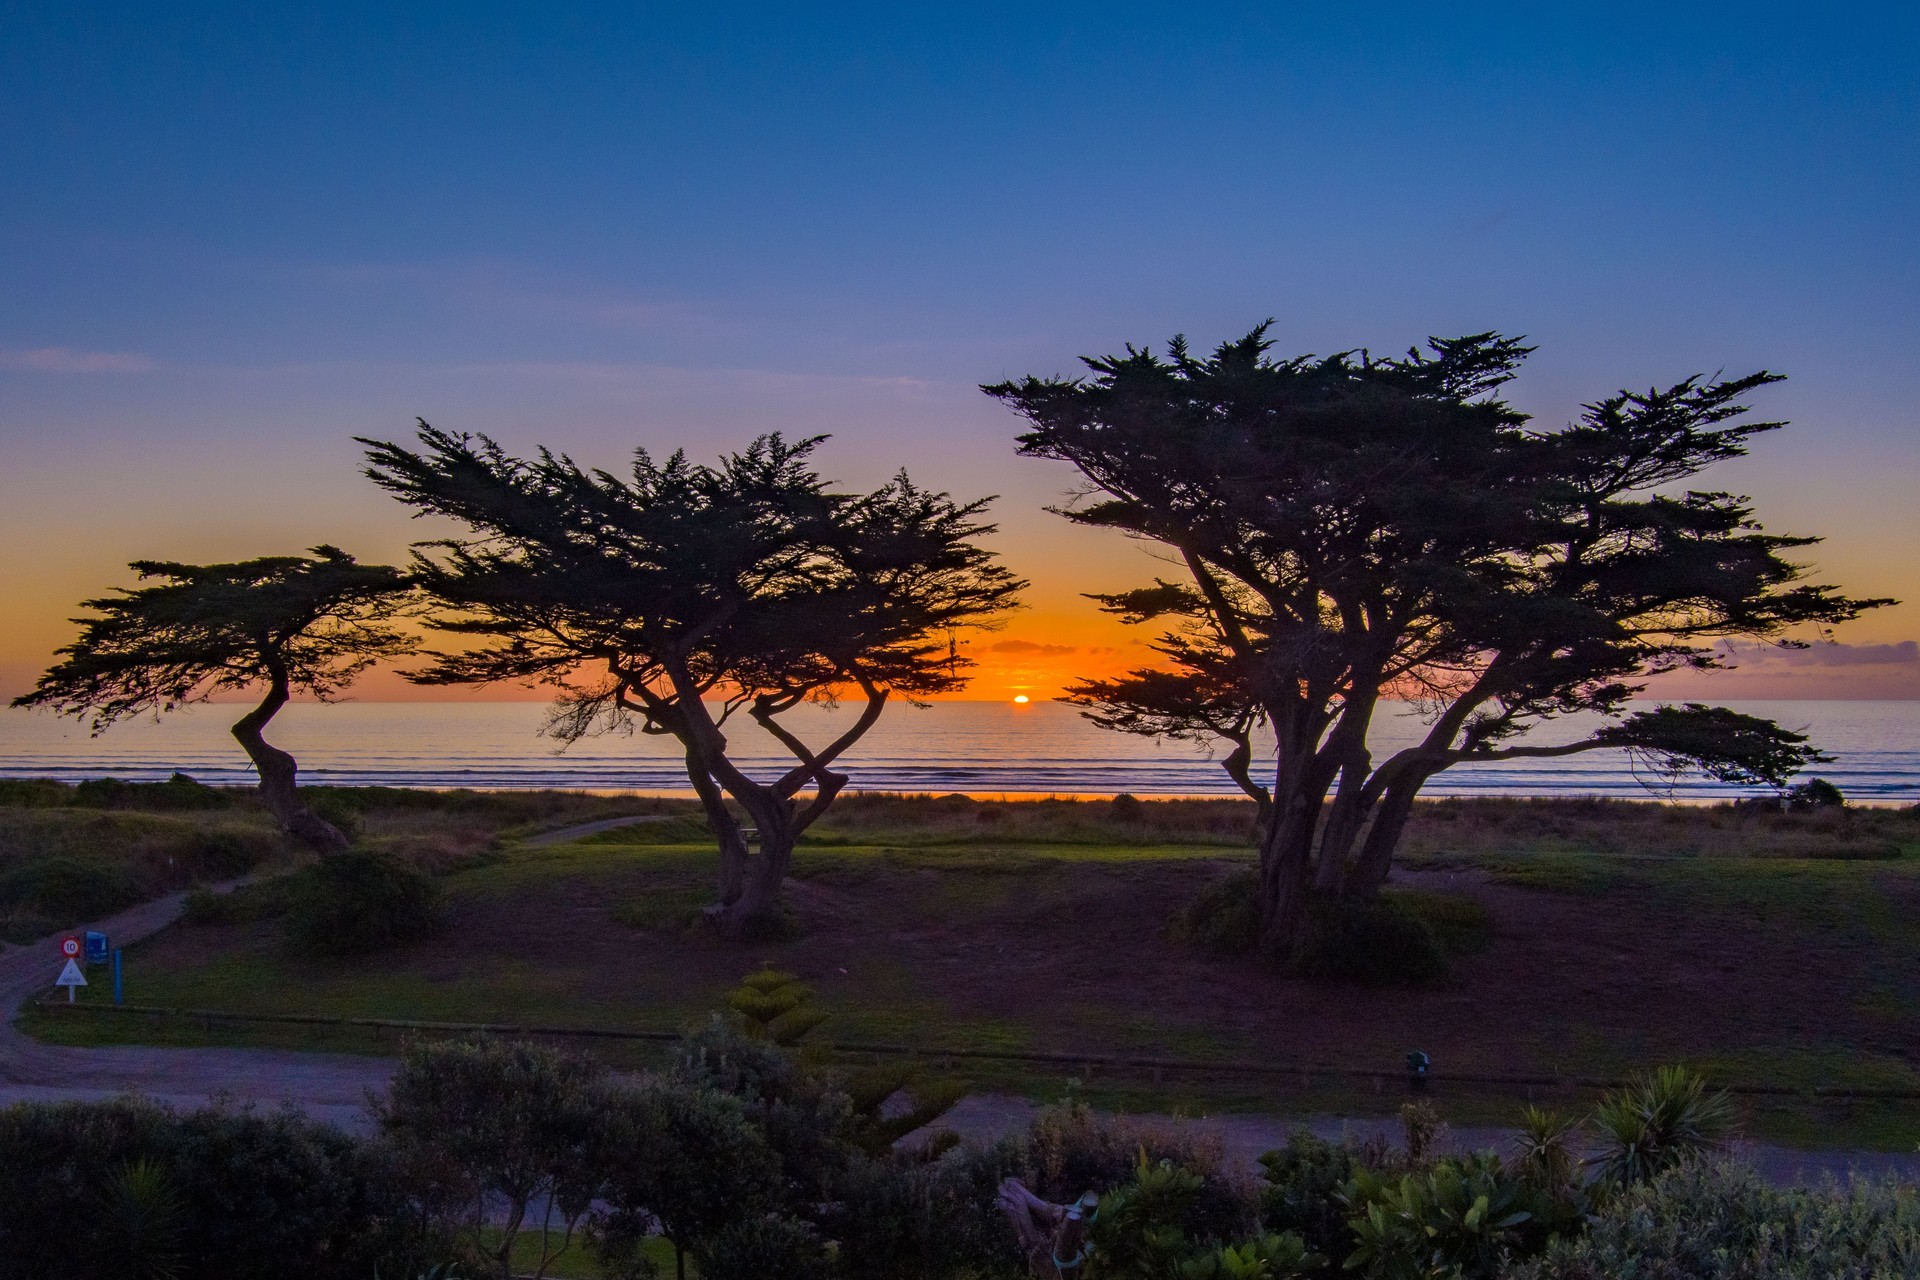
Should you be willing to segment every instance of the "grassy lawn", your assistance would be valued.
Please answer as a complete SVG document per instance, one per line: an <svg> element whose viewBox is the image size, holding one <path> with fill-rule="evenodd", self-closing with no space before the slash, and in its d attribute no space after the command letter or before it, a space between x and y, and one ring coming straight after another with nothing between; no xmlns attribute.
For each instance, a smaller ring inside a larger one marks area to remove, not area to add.
<svg viewBox="0 0 1920 1280"><path fill-rule="evenodd" d="M274 920L175 928L127 953L128 1001L176 1008L672 1031L706 1016L743 974L767 961L803 974L833 1016L820 1037L948 1048L986 1048L1336 1067L1386 1076L1380 1093L1369 1076L1094 1078L1096 1097L1133 1107L1361 1111L1395 1107L1402 1054L1421 1047L1441 1072L1616 1078L1668 1060L1693 1062L1724 1082L1792 1087L1920 1088L1920 820L1893 813L1769 817L1651 805L1474 801L1427 805L1410 834L1402 883L1429 900L1471 899L1493 919L1492 938L1457 959L1457 982L1442 990L1366 990L1286 979L1247 962L1208 959L1166 935L1167 918L1206 885L1249 862L1244 811L1226 802L1182 802L1117 817L1106 803L999 804L875 797L850 804L797 856L789 897L801 934L789 941L727 946L689 925L709 895L715 860L692 823L674 820L535 849L506 842L446 866L447 926L442 935L400 951L347 962L312 959L287 947ZM391 1053L393 1041L366 1031L257 1026L228 1028L37 1010L25 1016L33 1033L60 1042L237 1043ZM1787 1141L1912 1147L1920 1138L1920 1103L1758 1101L1751 1108L1757 1133ZM1070 1067L965 1063L975 1085L1056 1097ZM1439 1103L1460 1123L1514 1115L1515 1091L1440 1084ZM658 1050L638 1045L611 1055L638 1065Z"/></svg>

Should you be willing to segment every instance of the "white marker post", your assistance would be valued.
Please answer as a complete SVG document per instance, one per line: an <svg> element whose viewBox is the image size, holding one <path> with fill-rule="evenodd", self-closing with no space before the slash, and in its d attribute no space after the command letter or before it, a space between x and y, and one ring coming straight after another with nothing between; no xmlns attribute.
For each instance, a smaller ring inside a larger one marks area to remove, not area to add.
<svg viewBox="0 0 1920 1280"><path fill-rule="evenodd" d="M67 988L69 1003L75 1003L75 988L89 985L76 959L68 958L59 977L55 981L55 985Z"/></svg>

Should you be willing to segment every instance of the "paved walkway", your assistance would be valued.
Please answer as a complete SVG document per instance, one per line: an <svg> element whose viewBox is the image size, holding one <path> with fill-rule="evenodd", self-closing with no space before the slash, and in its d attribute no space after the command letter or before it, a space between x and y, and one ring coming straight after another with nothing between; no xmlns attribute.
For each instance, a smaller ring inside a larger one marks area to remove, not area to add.
<svg viewBox="0 0 1920 1280"><path fill-rule="evenodd" d="M127 1046L80 1048L42 1044L21 1033L12 1022L21 1005L50 985L64 963L55 937L28 946L12 947L0 954L0 1104L29 1099L93 1099L133 1093L182 1106L198 1106L217 1095L269 1105L292 1104L312 1114L356 1128L364 1127L366 1092L385 1090L395 1065L389 1059L262 1049L197 1049ZM164 929L182 913L185 893L176 893L78 928L105 931L116 946L124 946ZM93 981L105 977L96 967Z"/></svg>
<svg viewBox="0 0 1920 1280"><path fill-rule="evenodd" d="M132 1093L182 1107L198 1106L214 1098L296 1107L310 1115L358 1132L369 1128L368 1094L385 1092L395 1066L393 1059L268 1049L125 1047L81 1048L41 1044L17 1030L12 1020L23 1003L48 987L63 965L55 937L0 952L0 1105L23 1100L91 1100ZM1260 1153L1283 1145L1293 1129L1304 1127L1323 1137L1398 1137L1399 1126L1393 1119L1224 1114L1198 1121L1221 1129L1230 1159L1249 1168ZM1920 1154L1849 1151L1803 1151L1760 1144L1742 1144L1741 1152L1773 1180L1784 1183L1816 1182L1827 1174L1896 1173L1909 1182L1920 1182ZM969 1140L990 1140L1025 1127L1036 1109L1034 1102L1017 1096L983 1094L966 1097L942 1122ZM160 931L179 917L186 895L180 892L76 929L98 929L123 946ZM1450 1145L1462 1149L1504 1149L1513 1138L1510 1129L1468 1127L1450 1130ZM555 844L634 820L586 824L540 838Z"/></svg>

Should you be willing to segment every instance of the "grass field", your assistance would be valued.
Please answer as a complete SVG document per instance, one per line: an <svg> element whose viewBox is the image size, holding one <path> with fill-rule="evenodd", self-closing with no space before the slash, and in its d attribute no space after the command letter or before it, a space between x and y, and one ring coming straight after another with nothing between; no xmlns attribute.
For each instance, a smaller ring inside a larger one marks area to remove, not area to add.
<svg viewBox="0 0 1920 1280"><path fill-rule="evenodd" d="M729 946L688 925L708 898L715 860L696 823L680 818L538 849L471 832L463 857L443 860L449 912L443 934L400 951L349 961L317 960L289 948L274 920L175 928L127 953L130 1003L242 1012L667 1030L704 1018L743 974L765 961L803 974L833 1017L821 1037L925 1046L1169 1057L1218 1064L1312 1064L1397 1075L1406 1050L1427 1050L1438 1072L1615 1078L1669 1060L1695 1063L1723 1082L1794 1087L1920 1088L1920 819L1897 812L1761 815L1645 804L1481 801L1425 805L1410 835L1400 884L1438 901L1471 900L1492 920L1491 938L1457 958L1457 981L1443 990L1369 990L1288 979L1246 962L1209 959L1167 936L1168 917L1206 885L1250 861L1245 808L1226 802L1000 804L856 797L797 855L789 898L802 934L791 941ZM1223 1076L1176 1080L1097 1079L1104 1096L1129 1105L1357 1111L1398 1104L1358 1079ZM372 1034L256 1025L240 1030L39 1010L25 1016L34 1034L68 1042L260 1043L391 1051ZM1771 1101L1754 1110L1761 1132L1784 1141L1911 1147L1920 1139L1920 1103ZM1057 1093L1065 1068L967 1064L979 1085ZM1456 1119L1513 1114L1511 1092L1442 1087ZM426 811L410 839L432 843Z"/></svg>

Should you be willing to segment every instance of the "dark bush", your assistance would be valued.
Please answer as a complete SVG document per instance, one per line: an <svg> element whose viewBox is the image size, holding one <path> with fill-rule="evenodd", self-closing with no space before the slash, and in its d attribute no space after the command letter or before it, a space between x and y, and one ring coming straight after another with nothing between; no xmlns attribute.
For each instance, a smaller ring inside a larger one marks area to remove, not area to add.
<svg viewBox="0 0 1920 1280"><path fill-rule="evenodd" d="M1259 879L1257 870L1250 868L1238 871L1208 885L1177 913L1169 929L1174 936L1211 955L1234 956L1250 954L1258 944L1261 928L1258 899Z"/></svg>
<svg viewBox="0 0 1920 1280"><path fill-rule="evenodd" d="M850 1098L801 1065L792 1054L767 1041L752 1038L732 1024L717 1017L679 1042L671 1070L672 1079L697 1089L710 1089L739 1100L780 1160L788 1196L796 1206L829 1199L836 1180L857 1154L846 1135L852 1115Z"/></svg>
<svg viewBox="0 0 1920 1280"><path fill-rule="evenodd" d="M1846 803L1843 792L1834 784L1823 778L1815 777L1788 790L1785 797L1787 809L1797 812L1819 809L1842 809Z"/></svg>
<svg viewBox="0 0 1920 1280"><path fill-rule="evenodd" d="M1300 976L1369 985L1437 986L1448 979L1452 967L1432 928L1402 902L1385 895L1374 898L1314 902L1309 907L1304 930L1289 965Z"/></svg>
<svg viewBox="0 0 1920 1280"><path fill-rule="evenodd" d="M408 943L433 934L439 923L441 888L428 874L392 854L369 850L351 850L326 857L300 875L288 917L289 933L295 941L316 952L333 955L364 954Z"/></svg>
<svg viewBox="0 0 1920 1280"><path fill-rule="evenodd" d="M1682 1278L1686 1280L1863 1280L1920 1275L1920 1198L1894 1181L1855 1180L1810 1190L1773 1188L1747 1166L1720 1162L1688 1164L1609 1198L1593 1218L1584 1235L1560 1239L1537 1263L1509 1270L1510 1280L1613 1280L1617 1277Z"/></svg>
<svg viewBox="0 0 1920 1280"><path fill-rule="evenodd" d="M962 1147L926 1164L885 1159L862 1159L839 1179L836 1198L822 1215L821 1228L839 1247L839 1269L850 1280L943 1280L951 1276L1013 1274L1020 1266L1013 1235L996 1201L1001 1180L1021 1172L1017 1143L1005 1142L984 1148Z"/></svg>
<svg viewBox="0 0 1920 1280"><path fill-rule="evenodd" d="M1383 899L1403 906L1431 929L1436 940L1449 955L1473 954L1486 950L1493 942L1495 929L1492 913L1481 901L1458 894L1415 890L1388 890L1381 893Z"/></svg>
<svg viewBox="0 0 1920 1280"><path fill-rule="evenodd" d="M165 783L132 783L109 777L84 781L73 787L71 803L79 807L106 809L128 809L158 812L182 812L227 808L235 801L228 793L205 785L183 773L174 772Z"/></svg>
<svg viewBox="0 0 1920 1280"><path fill-rule="evenodd" d="M755 944L795 941L804 936L806 931L803 922L787 903L782 901L769 910L748 915L740 923L737 936L740 941Z"/></svg>
<svg viewBox="0 0 1920 1280"><path fill-rule="evenodd" d="M1109 813L1114 820L1127 823L1134 823L1143 820L1146 811L1145 806L1138 798L1128 793L1120 793L1113 797L1109 805Z"/></svg>
<svg viewBox="0 0 1920 1280"><path fill-rule="evenodd" d="M0 779L0 807L17 808L55 808L67 806L72 800L72 787L53 779Z"/></svg>
<svg viewBox="0 0 1920 1280"><path fill-rule="evenodd" d="M22 860L0 871L0 904L24 909L57 922L56 927L97 919L139 902L147 896L132 867L127 862L82 854L63 853Z"/></svg>
<svg viewBox="0 0 1920 1280"><path fill-rule="evenodd" d="M62 926L52 919L28 910L15 909L0 916L0 941L15 945L26 945L46 936Z"/></svg>
<svg viewBox="0 0 1920 1280"><path fill-rule="evenodd" d="M1202 1185L1184 1217L1185 1230L1195 1239L1231 1240L1247 1236L1257 1218L1256 1193L1236 1176L1227 1161L1219 1131L1184 1123L1100 1114L1075 1101L1042 1110L1031 1123L1021 1146L1023 1180L1037 1194L1056 1203L1069 1203L1087 1190L1099 1192L1133 1181L1143 1157L1154 1167L1165 1161L1202 1179Z"/></svg>
<svg viewBox="0 0 1920 1280"><path fill-rule="evenodd" d="M1481 1154L1445 1158L1396 1176L1360 1168L1342 1196L1353 1212L1354 1247L1342 1267L1366 1280L1398 1280L1402 1277L1444 1276L1452 1280L1496 1280L1507 1261L1537 1255L1548 1243L1544 1196L1505 1168L1497 1155Z"/></svg>
<svg viewBox="0 0 1920 1280"><path fill-rule="evenodd" d="M297 876L276 876L220 893L203 887L190 890L184 899L182 921L189 926L233 925L284 917L291 910Z"/></svg>
<svg viewBox="0 0 1920 1280"><path fill-rule="evenodd" d="M352 843L358 842L365 830L363 810L351 794L337 791L304 791L301 797L311 813L335 827Z"/></svg>
<svg viewBox="0 0 1920 1280"><path fill-rule="evenodd" d="M1298 1234L1312 1251L1332 1260L1344 1259L1354 1246L1347 1208L1336 1198L1358 1169L1368 1166L1365 1152L1348 1144L1326 1142L1303 1129L1290 1134L1286 1147L1260 1156L1265 1183L1260 1196L1260 1223L1266 1230Z"/></svg>
<svg viewBox="0 0 1920 1280"><path fill-rule="evenodd" d="M805 1221L778 1215L757 1215L740 1218L694 1251L701 1280L828 1280L834 1273L828 1250L814 1228Z"/></svg>
<svg viewBox="0 0 1920 1280"><path fill-rule="evenodd" d="M195 830L164 846L164 855L172 860L169 872L198 879L225 880L243 875L282 849L282 839L275 833L257 829L222 826Z"/></svg>
<svg viewBox="0 0 1920 1280"><path fill-rule="evenodd" d="M213 1108L180 1114L137 1100L94 1103L17 1104L0 1112L0 1253L8 1280L46 1280L136 1274L141 1262L174 1260L179 1274L201 1280L248 1280L281 1275L328 1280L363 1280L375 1270L398 1275L430 1252L432 1246L381 1148L291 1113L262 1114Z"/></svg>

